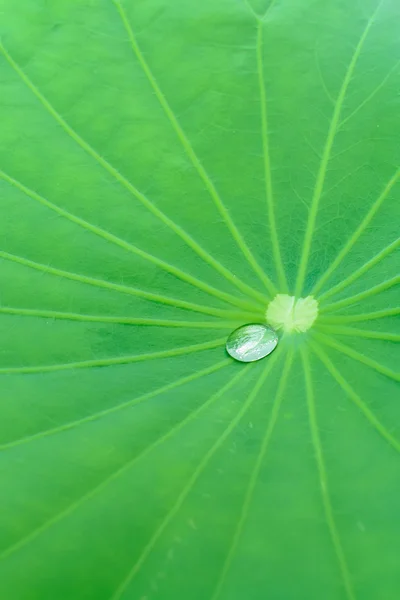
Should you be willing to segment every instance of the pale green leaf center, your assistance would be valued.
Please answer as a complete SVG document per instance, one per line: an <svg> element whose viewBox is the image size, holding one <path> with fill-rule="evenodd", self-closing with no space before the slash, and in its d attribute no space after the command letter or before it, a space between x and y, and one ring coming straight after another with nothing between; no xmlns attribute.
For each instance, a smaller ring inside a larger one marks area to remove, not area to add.
<svg viewBox="0 0 400 600"><path fill-rule="evenodd" d="M267 321L274 329L281 329L286 332L305 332L313 325L318 315L318 302L311 296L296 299L296 297L285 294L278 294L270 303L267 309L266 316Z"/></svg>

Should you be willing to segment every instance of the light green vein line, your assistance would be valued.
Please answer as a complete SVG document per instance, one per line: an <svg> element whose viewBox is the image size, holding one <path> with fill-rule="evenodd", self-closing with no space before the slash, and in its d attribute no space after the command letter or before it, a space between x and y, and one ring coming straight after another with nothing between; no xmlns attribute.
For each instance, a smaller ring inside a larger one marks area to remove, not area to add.
<svg viewBox="0 0 400 600"><path fill-rule="evenodd" d="M347 315L329 316L321 315L318 319L318 323L347 323L351 323L363 321L368 321L383 318L400 315L400 307L396 307L394 308L386 309L379 311L367 313L359 314L353 314Z"/></svg>
<svg viewBox="0 0 400 600"><path fill-rule="evenodd" d="M245 4L253 16L257 21L259 21L263 18L261 16L257 14L251 5L249 1L250 0L243 0Z"/></svg>
<svg viewBox="0 0 400 600"><path fill-rule="evenodd" d="M229 380L219 391L212 395L209 399L166 433L146 448L109 475L96 486L50 518L37 528L14 544L3 551L0 555L0 560L5 559L19 550L52 527L70 515L82 505L93 498L103 490L111 483L116 480L132 468L138 461L142 459L155 449L171 438L189 423L195 419L215 402L238 381L249 368L249 366L238 371L237 375Z"/></svg>
<svg viewBox="0 0 400 600"><path fill-rule="evenodd" d="M333 190L337 188L345 181L351 177L353 177L360 171L366 167L366 164L364 163L355 168L351 170L343 176L327 189L325 187L323 194L323 196L328 196Z"/></svg>
<svg viewBox="0 0 400 600"><path fill-rule="evenodd" d="M229 424L203 458L189 479L173 506L152 536L132 568L112 595L111 600L119 600L123 595L133 579L137 574L156 544L158 540L169 524L179 511L193 487L215 453L222 445L235 428L252 405L262 386L273 366L276 361L277 356L276 352L267 364L248 397Z"/></svg>
<svg viewBox="0 0 400 600"><path fill-rule="evenodd" d="M383 87L397 68L399 67L400 61L398 61L390 70L387 74L383 79L379 85L377 85L375 89L359 104L357 108L352 111L346 118L341 121L338 127L341 129L343 125L355 116Z"/></svg>
<svg viewBox="0 0 400 600"><path fill-rule="evenodd" d="M226 341L226 337L204 343L150 353L128 356L124 356L75 362L61 364L47 365L12 367L6 367L0 368L0 374L29 374L44 373L76 369L104 367L110 366L130 364L132 363L171 357L188 354L200 351L219 347L224 345Z"/></svg>
<svg viewBox="0 0 400 600"><path fill-rule="evenodd" d="M259 18L263 21L264 21L274 6L276 2L276 0L270 0L270 2L265 11L262 15L259 16Z"/></svg>
<svg viewBox="0 0 400 600"><path fill-rule="evenodd" d="M35 201L58 214L69 221L75 224L105 240L155 265L185 282L229 303L250 310L254 308L254 303L242 300L230 294L223 292L185 272L171 264L143 250L113 234L71 213L46 199L17 180L0 170L0 177ZM263 306L267 300L264 298Z"/></svg>
<svg viewBox="0 0 400 600"><path fill-rule="evenodd" d="M380 195L371 207L367 214L335 259L320 278L312 290L312 294L316 295L330 277L353 247L361 235L367 228L369 224L400 177L400 168L389 181ZM341 282L336 288L342 289L351 283L385 256L399 246L399 240L396 240L395 242L382 251L372 260L360 269L361 273L348 278L345 282ZM330 295L335 292L331 290L321 297Z"/></svg>
<svg viewBox="0 0 400 600"><path fill-rule="evenodd" d="M276 222L271 170L271 166L268 135L268 120L266 90L263 65L263 27L262 22L259 22L257 30L257 67L260 97L263 153L264 161L264 171L266 196L268 216L270 227L270 240L279 282L282 291L288 291L287 281L281 255Z"/></svg>
<svg viewBox="0 0 400 600"><path fill-rule="evenodd" d="M333 377L348 396L364 415L375 430L396 450L400 453L400 442L394 438L382 423L377 418L360 397L356 394L352 388L331 362L328 357L318 344L310 342L312 349L326 367Z"/></svg>
<svg viewBox="0 0 400 600"><path fill-rule="evenodd" d="M93 422L115 413L132 407L143 402L196 380L202 377L213 373L233 363L229 358L218 363L184 377L151 391L131 400L117 404L111 407L76 420L68 422L54 428L40 431L34 434L20 438L14 440L0 445L0 451L4 451L37 440L73 429L87 423Z"/></svg>
<svg viewBox="0 0 400 600"><path fill-rule="evenodd" d="M63 270L30 260L4 251L0 251L0 259L4 259L47 274L56 276L81 283L145 299L150 301L205 314L220 317L233 317L243 315L243 312L236 312L213 308L182 300L148 292L140 289L100 279L94 278L76 273Z"/></svg>
<svg viewBox="0 0 400 600"><path fill-rule="evenodd" d="M277 0L271 0L267 8L263 14L259 15L253 8L249 0L243 0L245 5L247 6L249 10L256 20L258 22L263 22L266 18L269 12L273 7L276 1Z"/></svg>
<svg viewBox="0 0 400 600"><path fill-rule="evenodd" d="M292 362L293 356L293 352L291 349L287 354L280 381L279 387L275 396L268 425L249 481L239 519L231 542L219 577L214 592L211 597L211 600L217 600L221 593L241 536L246 522L254 493L265 457L267 449L273 433L278 417Z"/></svg>
<svg viewBox="0 0 400 600"><path fill-rule="evenodd" d="M395 276L394 278L390 279L379 284L365 291L353 296L345 298L342 300L321 307L320 311L323 315L324 313L334 311L344 307L358 303L367 298L380 293L397 285L400 283L400 276Z"/></svg>
<svg viewBox="0 0 400 600"><path fill-rule="evenodd" d="M332 288L320 296L318 298L319 302L323 302L328 298L346 288L360 277L390 254L400 247L400 238L399 238L383 249L367 262L359 269L355 271L348 277ZM314 289L312 293L316 294L318 290Z"/></svg>
<svg viewBox="0 0 400 600"><path fill-rule="evenodd" d="M122 325L168 327L177 328L210 329L230 329L238 326L240 320L223 321L219 320L211 321L191 321L129 317L119 316L94 315L53 311L0 306L0 314L27 317L36 317L45 319L64 320L68 320L89 323L91 322ZM254 319L254 314L247 317L252 316Z"/></svg>
<svg viewBox="0 0 400 600"><path fill-rule="evenodd" d="M356 47L346 73L338 96L334 108L332 118L323 152L310 207L308 219L298 271L295 292L295 296L300 296L302 292L308 264L311 247L319 205L324 186L327 170L331 155L332 149L338 128L340 118L348 87L352 78L357 62L370 29L373 23L382 2L382 0L367 23Z"/></svg>
<svg viewBox="0 0 400 600"><path fill-rule="evenodd" d="M324 92L329 100L334 107L335 104L335 100L331 94L327 86L323 75L321 69L318 50L318 41L315 46L314 53L315 63L320 82Z"/></svg>
<svg viewBox="0 0 400 600"><path fill-rule="evenodd" d="M106 171L138 200L155 216L159 219L176 234L195 252L206 262L223 275L232 283L241 289L246 291L261 300L263 296L245 284L239 282L238 278L219 263L179 225L170 218L162 211L148 198L141 192L125 177L103 157L72 128L45 97L14 60L5 48L0 41L0 49L8 63L42 105L63 129L84 151L101 165Z"/></svg>
<svg viewBox="0 0 400 600"><path fill-rule="evenodd" d="M310 429L316 457L322 500L328 527L339 566L344 586L348 600L355 600L355 596L349 572L338 529L336 525L329 492L329 486L319 430L310 367L308 356L302 347L301 352L303 364L306 388L307 402L309 417Z"/></svg>
<svg viewBox="0 0 400 600"><path fill-rule="evenodd" d="M194 150L192 145L182 128L159 85L146 60L138 44L132 28L125 11L120 0L113 0L126 31L134 53L155 94L170 123L185 151L208 191L217 209L221 215L233 238L250 265L272 295L276 295L276 289L269 278L257 262L243 238L223 202L215 186L206 171L202 163ZM226 274L224 268L218 265L217 270Z"/></svg>
<svg viewBox="0 0 400 600"><path fill-rule="evenodd" d="M400 381L400 374L377 362L345 345L335 340L330 336L319 333L314 333L315 338L325 345L331 347L357 361L396 381Z"/></svg>
<svg viewBox="0 0 400 600"><path fill-rule="evenodd" d="M400 342L400 335L388 332L372 331L357 328L347 327L343 327L335 325L326 325L322 324L318 326L318 330L331 334L342 335L357 338L375 339L382 340L392 341L396 342Z"/></svg>

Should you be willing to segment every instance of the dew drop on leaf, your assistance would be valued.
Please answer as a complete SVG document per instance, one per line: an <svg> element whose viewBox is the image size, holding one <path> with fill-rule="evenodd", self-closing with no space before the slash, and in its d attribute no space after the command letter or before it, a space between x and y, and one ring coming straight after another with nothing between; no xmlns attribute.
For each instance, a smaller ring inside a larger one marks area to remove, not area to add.
<svg viewBox="0 0 400 600"><path fill-rule="evenodd" d="M278 343L278 337L275 331L269 326L261 324L248 324L240 327L232 332L229 336L226 345L226 349L229 355L235 359L242 362L252 362L263 358L271 353L276 347Z"/></svg>

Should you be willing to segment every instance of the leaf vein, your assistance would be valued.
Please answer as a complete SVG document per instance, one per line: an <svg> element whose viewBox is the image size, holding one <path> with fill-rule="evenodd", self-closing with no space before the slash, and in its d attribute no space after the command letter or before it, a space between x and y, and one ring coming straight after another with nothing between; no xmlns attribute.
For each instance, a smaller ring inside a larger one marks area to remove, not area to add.
<svg viewBox="0 0 400 600"><path fill-rule="evenodd" d="M115 357L73 362L69 363L46 365L31 366L11 367L4 367L0 368L0 374L30 374L45 373L86 368L94 368L130 364L132 363L171 357L182 355L223 346L227 339L224 337L204 343L150 353L128 356L130 355Z"/></svg>
<svg viewBox="0 0 400 600"><path fill-rule="evenodd" d="M353 296L344 298L344 299L321 307L321 313L331 312L347 306L355 304L367 298L375 295L399 284L400 282L400 276L396 276L371 288Z"/></svg>
<svg viewBox="0 0 400 600"><path fill-rule="evenodd" d="M112 0L119 14L128 36L133 52L169 121L192 164L198 173L231 234L247 261L271 294L276 294L276 289L272 282L257 262L234 222L228 210L225 206L215 186L181 126L164 94L161 89L142 52L139 46L124 8L120 0Z"/></svg>
<svg viewBox="0 0 400 600"><path fill-rule="evenodd" d="M101 419L109 415L134 406L143 402L151 399L165 392L170 391L205 376L217 371L232 364L231 359L226 359L218 363L179 379L173 382L155 389L129 401L123 402L106 409L91 414L85 417L71 421L50 429L40 431L34 434L16 439L0 445L0 451L4 451L24 444L73 429L81 425Z"/></svg>
<svg viewBox="0 0 400 600"><path fill-rule="evenodd" d="M393 67L389 71L385 77L382 80L368 96L345 118L341 122L339 125L339 128L342 128L346 122L347 122L351 119L379 92L389 79L391 76L397 69L400 64L400 61L397 61Z"/></svg>
<svg viewBox="0 0 400 600"><path fill-rule="evenodd" d="M168 432L159 438L138 454L126 462L89 491L71 503L26 536L5 550L0 555L0 559L5 559L19 550L62 520L70 515L83 504L93 498L111 483L119 478L154 449L160 446L178 432L187 424L192 421L200 414L214 403L229 388L245 373L247 369L241 369L235 377L231 378L226 385L221 388L217 393L212 395L208 400L199 407L193 411L179 423L171 428Z"/></svg>
<svg viewBox="0 0 400 600"><path fill-rule="evenodd" d="M326 354L318 344L311 343L312 349L326 367L332 376L347 395L364 415L375 430L398 452L400 452L400 441L396 440L378 419L361 398L357 395L353 389L335 367Z"/></svg>
<svg viewBox="0 0 400 600"><path fill-rule="evenodd" d="M343 344L335 340L330 336L319 333L315 333L315 338L321 341L324 345L329 346L346 355L358 362L367 366L388 377L397 381L400 381L400 374L379 363Z"/></svg>
<svg viewBox="0 0 400 600"><path fill-rule="evenodd" d="M184 228L176 223L154 204L146 195L141 192L123 175L103 157L71 127L63 117L58 112L14 60L0 41L0 49L8 63L42 105L68 135L90 156L95 160L116 180L147 208L150 212L167 226L177 235L197 254L206 262L231 281L234 285L238 286L249 293L258 295L256 291L246 284L242 283L226 268L221 265L199 244L188 234Z"/></svg>
<svg viewBox="0 0 400 600"><path fill-rule="evenodd" d="M271 171L271 165L268 135L268 120L266 90L264 77L263 60L263 26L261 21L257 29L257 67L260 96L261 116L261 128L263 149L264 175L268 216L270 227L271 245L280 286L281 286L283 291L287 291L288 287L284 268L281 255L277 227L275 213L274 196L273 191Z"/></svg>
<svg viewBox="0 0 400 600"><path fill-rule="evenodd" d="M51 310L29 309L17 307L0 306L0 314L17 316L59 320L69 320L87 323L88 322L103 323L138 326L147 326L179 328L208 329L231 329L238 326L239 321L239 313L236 320L228 321L214 320L216 321L192 321L161 319L141 318L123 316L115 316L60 312ZM246 318L246 313L243 313L242 317ZM248 317L253 316L249 314Z"/></svg>
<svg viewBox="0 0 400 600"><path fill-rule="evenodd" d="M367 321L384 318L392 316L396 316L400 314L400 307L396 307L394 308L386 309L369 313L355 314L332 316L325 316L323 313L318 319L318 323L351 323L363 321Z"/></svg>
<svg viewBox="0 0 400 600"><path fill-rule="evenodd" d="M251 503L268 447L270 441L277 421L293 358L293 351L290 349L286 357L278 389L273 404L270 417L248 484L239 518L224 562L214 592L212 596L212 600L217 600L223 588L224 583L236 551L250 509Z"/></svg>
<svg viewBox="0 0 400 600"><path fill-rule="evenodd" d="M189 274L183 271L179 268L143 250L113 234L77 216L49 201L34 191L28 188L20 182L0 170L0 177L21 191L26 195L40 204L55 212L67 220L119 247L138 256L187 283L209 294L236 306L248 309L253 307L253 304L221 291ZM266 300L264 297L264 305Z"/></svg>
<svg viewBox="0 0 400 600"><path fill-rule="evenodd" d="M335 520L329 490L329 486L322 446L319 431L310 366L308 356L306 351L303 348L301 352L305 380L310 429L315 453L323 505L327 523L333 546L335 551L347 597L350 600L355 600L355 596L351 579L345 555L337 526Z"/></svg>
<svg viewBox="0 0 400 600"><path fill-rule="evenodd" d="M147 291L101 279L98 279L72 272L63 270L30 260L4 251L0 251L0 259L4 259L47 274L56 276L95 287L112 290L113 291L138 297L143 299L177 308L181 308L195 312L203 313L214 316L232 316L232 314L239 314L198 304L153 293Z"/></svg>
<svg viewBox="0 0 400 600"><path fill-rule="evenodd" d="M170 511L168 513L147 544L135 564L118 587L110 600L119 600L123 595L130 584L144 563L162 534L168 525L178 512L195 484L202 473L215 453L228 437L247 412L253 403L277 358L277 354L275 353L269 362L254 386L252 391L238 412L210 449L205 455L195 470ZM241 370L238 375L241 375Z"/></svg>
<svg viewBox="0 0 400 600"><path fill-rule="evenodd" d="M317 294L324 284L331 276L355 244L361 235L366 229L378 210L381 206L400 177L400 169L398 169L387 184L382 192L372 206L356 230L352 235L334 260L322 275L312 291L313 294ZM351 283L385 256L394 249L398 247L399 239L378 254L375 258L360 269L360 275L354 274L347 279L339 284L336 288L342 289ZM323 297L334 292L332 290L321 296Z"/></svg>
<svg viewBox="0 0 400 600"><path fill-rule="evenodd" d="M342 335L351 337L355 338L359 338L374 339L398 342L400 341L400 335L388 332L375 331L371 331L357 328L349 327L342 327L335 325L319 325L318 330L322 329L322 331L331 334Z"/></svg>
<svg viewBox="0 0 400 600"><path fill-rule="evenodd" d="M319 205L324 186L328 166L340 119L341 113L349 85L353 75L357 62L370 29L379 10L382 0L367 23L356 47L348 67L338 96L336 100L329 129L324 148L310 207L298 271L295 292L295 296L300 296L302 291L306 274Z"/></svg>

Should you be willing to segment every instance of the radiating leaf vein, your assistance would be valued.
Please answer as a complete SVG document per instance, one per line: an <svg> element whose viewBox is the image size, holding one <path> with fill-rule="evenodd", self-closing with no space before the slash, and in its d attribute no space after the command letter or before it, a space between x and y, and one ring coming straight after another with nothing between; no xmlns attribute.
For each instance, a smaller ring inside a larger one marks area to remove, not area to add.
<svg viewBox="0 0 400 600"><path fill-rule="evenodd" d="M385 309L378 311L367 313L343 315L337 315L327 316L323 314L318 318L318 323L350 323L374 320L394 316L398 316L400 313L400 307L395 307L393 308Z"/></svg>
<svg viewBox="0 0 400 600"><path fill-rule="evenodd" d="M400 170L399 168L389 181L382 192L373 204L367 214L358 227L349 238L345 245L331 264L323 274L312 290L312 294L317 294L327 280L333 273L350 251L364 231L366 230L369 224L389 194L392 189L399 179L400 175ZM390 252L399 246L397 240L368 262L357 272L335 287L340 290L345 288ZM322 296L330 296L336 288L334 288Z"/></svg>
<svg viewBox="0 0 400 600"><path fill-rule="evenodd" d="M321 307L321 314L328 312L334 311L344 307L359 303L367 298L371 297L391 288L399 284L400 282L400 276L396 276L379 284L369 289L352 296L344 298L344 299Z"/></svg>
<svg viewBox="0 0 400 600"><path fill-rule="evenodd" d="M344 586L348 600L355 600L355 596L346 558L334 516L329 490L328 480L322 446L319 431L312 381L312 376L307 351L302 349L302 357L306 389L306 393L310 427L317 465L322 498L326 519L332 542L338 562Z"/></svg>
<svg viewBox="0 0 400 600"><path fill-rule="evenodd" d="M341 114L348 88L360 55L370 29L374 21L382 2L381 1L371 17L368 21L364 29L351 59L335 104L329 129L324 148L310 207L301 256L298 270L295 293L296 297L301 295L308 264L311 247L320 200L323 192L328 165L331 157L331 153L338 128Z"/></svg>
<svg viewBox="0 0 400 600"><path fill-rule="evenodd" d="M260 94L261 116L264 165L264 175L268 216L270 228L270 240L276 268L282 292L287 291L287 281L281 255L277 227L275 213L274 198L272 182L270 153L268 135L268 119L266 90L264 76L263 53L263 24L260 22L257 29L257 69Z"/></svg>
<svg viewBox="0 0 400 600"><path fill-rule="evenodd" d="M311 342L311 346L314 352L321 360L333 377L348 396L364 415L375 430L396 450L400 453L400 441L393 437L391 433L387 429L377 418L373 412L356 393L346 380L335 367L327 355L318 344Z"/></svg>
<svg viewBox="0 0 400 600"><path fill-rule="evenodd" d="M225 337L208 342L166 350L129 356L129 355L101 359L97 359L58 364L33 366L5 367L0 368L0 374L30 374L45 373L77 369L106 367L111 366L124 365L139 362L182 355L224 346L226 341Z"/></svg>
<svg viewBox="0 0 400 600"><path fill-rule="evenodd" d="M65 432L80 426L103 418L109 415L134 406L148 400L198 379L204 376L209 375L229 365L232 365L232 359L226 359L196 372L155 389L129 401L123 402L106 409L91 414L76 420L65 423L57 427L40 431L32 435L16 439L0 445L0 451L2 451L50 436L60 433Z"/></svg>
<svg viewBox="0 0 400 600"><path fill-rule="evenodd" d="M359 362L396 381L400 381L400 374L393 371L393 370L354 350L348 346L339 342L332 337L319 333L315 333L313 336L325 345L329 346Z"/></svg>
<svg viewBox="0 0 400 600"><path fill-rule="evenodd" d="M269 373L274 365L279 354L276 352L268 363L266 367L257 381L252 391L235 416L200 462L174 504L143 550L135 564L118 587L110 600L119 600L123 595L153 549L158 540L168 525L177 514L193 487L211 459L242 419L252 405Z"/></svg>
<svg viewBox="0 0 400 600"><path fill-rule="evenodd" d="M16 307L0 306L0 314L44 319L67 320L82 322L86 323L90 322L114 324L138 326L168 327L175 328L212 329L231 329L235 327L245 319L254 318L254 313L237 313L236 320L224 321L219 319L212 321L189 321L164 319L142 318L123 316L96 315L64 312L48 310L30 309Z"/></svg>
<svg viewBox="0 0 400 600"><path fill-rule="evenodd" d="M116 480L132 468L138 461L142 459L157 447L161 445L181 430L185 426L192 421L215 402L233 385L241 378L250 366L245 369L241 369L236 376L230 379L218 392L214 394L204 403L166 433L130 460L128 461L93 488L70 504L20 540L5 550L0 554L0 559L4 559L10 556L19 550L52 527L70 515L82 505L97 495L111 483Z"/></svg>
<svg viewBox="0 0 400 600"><path fill-rule="evenodd" d="M255 489L270 441L279 415L284 393L289 375L293 357L293 353L290 349L286 357L278 389L273 402L271 413L255 464L251 473L239 518L220 574L213 594L211 600L217 600L221 593L239 542L244 527L247 519Z"/></svg>
<svg viewBox="0 0 400 600"><path fill-rule="evenodd" d="M205 314L216 316L229 317L229 312L225 310L213 308L198 304L153 293L137 288L83 275L73 272L63 270L30 260L4 251L0 251L0 258L52 275L100 288L108 289L116 292L138 297L154 302Z"/></svg>
<svg viewBox="0 0 400 600"><path fill-rule="evenodd" d="M185 229L176 223L155 205L146 195L141 192L124 176L104 158L72 128L40 91L14 60L0 41L0 49L9 64L43 106L69 136L89 155L93 158L112 176L153 214L173 231L195 252L205 261L230 280L233 284L238 285L238 280L234 277L230 271L221 265L185 231ZM247 290L250 286L245 286Z"/></svg>
<svg viewBox="0 0 400 600"><path fill-rule="evenodd" d="M233 305L248 309L254 307L254 303L237 298L231 294L223 292L185 272L179 268L143 250L113 234L77 216L62 208L38 194L4 172L0 170L0 177L40 204L50 209L71 222L121 248L138 256L187 283L196 287L207 293ZM257 298L258 304L265 305L266 298L255 291L253 295Z"/></svg>
<svg viewBox="0 0 400 600"><path fill-rule="evenodd" d="M356 338L360 338L373 339L384 340L396 342L400 342L400 335L393 333L389 332L373 331L362 329L350 327L346 327L335 325L324 325L323 323L318 326L318 330L333 335L342 335L351 337Z"/></svg>
<svg viewBox="0 0 400 600"><path fill-rule="evenodd" d="M343 119L339 125L339 130L362 109L366 104L370 102L375 95L380 91L393 74L398 68L400 64L400 61L397 61L393 67L389 71L385 77L382 80L372 91L349 115Z"/></svg>
<svg viewBox="0 0 400 600"><path fill-rule="evenodd" d="M183 130L170 105L161 89L142 52L137 41L121 0L113 0L118 11L129 38L132 49L156 96L184 149L203 182L232 236L248 262L258 276L272 295L276 294L276 289L272 282L257 262L225 206L215 186L204 167L187 136Z"/></svg>

